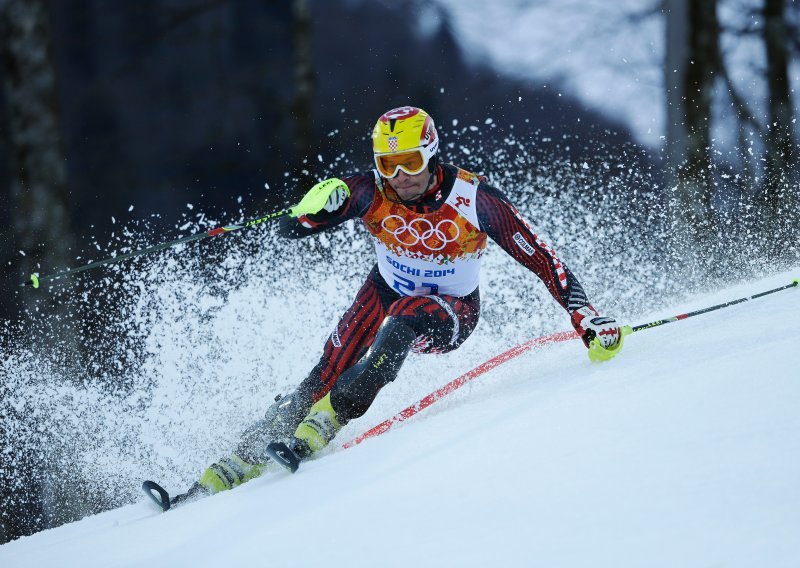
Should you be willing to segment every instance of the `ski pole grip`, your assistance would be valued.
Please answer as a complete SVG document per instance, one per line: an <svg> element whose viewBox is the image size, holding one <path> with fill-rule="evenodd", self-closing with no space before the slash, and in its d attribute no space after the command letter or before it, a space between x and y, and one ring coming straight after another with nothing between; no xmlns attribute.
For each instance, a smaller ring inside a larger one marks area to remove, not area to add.
<svg viewBox="0 0 800 568"><path fill-rule="evenodd" d="M304 215L318 213L325 205L332 192L338 189L344 189L349 198L350 193L349 188L345 182L337 178L331 178L318 183L312 187L299 203L289 210L290 217L298 217Z"/></svg>

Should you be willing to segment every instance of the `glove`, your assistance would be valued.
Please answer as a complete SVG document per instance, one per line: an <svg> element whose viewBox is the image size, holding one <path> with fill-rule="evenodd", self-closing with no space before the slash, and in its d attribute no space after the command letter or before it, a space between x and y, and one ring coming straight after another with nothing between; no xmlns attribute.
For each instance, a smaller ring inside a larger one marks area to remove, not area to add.
<svg viewBox="0 0 800 568"><path fill-rule="evenodd" d="M326 212L333 212L339 209L344 203L349 196L349 189L345 184L344 187L336 187L330 194L323 208Z"/></svg>
<svg viewBox="0 0 800 568"><path fill-rule="evenodd" d="M571 316L573 326L587 347L590 351L589 355L591 360L606 360L612 358L622 346L623 332L614 317L600 316L592 306L585 306L573 312Z"/></svg>
<svg viewBox="0 0 800 568"><path fill-rule="evenodd" d="M290 209L290 216L297 217L304 215L317 213L323 210L330 212L338 210L350 195L349 188L346 183L336 177L323 181L312 187L299 203Z"/></svg>

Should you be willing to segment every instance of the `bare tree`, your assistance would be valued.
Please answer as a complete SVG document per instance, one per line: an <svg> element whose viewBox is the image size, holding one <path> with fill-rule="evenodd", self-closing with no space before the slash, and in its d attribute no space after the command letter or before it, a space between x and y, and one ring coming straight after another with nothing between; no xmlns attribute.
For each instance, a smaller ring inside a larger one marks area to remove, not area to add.
<svg viewBox="0 0 800 568"><path fill-rule="evenodd" d="M10 192L14 209L12 217L12 234L17 240L17 246L26 253L20 265L20 277L37 272L40 264L50 269L67 266L73 238L70 226L66 184L65 162L57 101L56 74L53 60L49 17L46 0L0 0L0 62L6 106L5 119L10 157ZM45 527L47 522L42 496L46 490L45 467L37 461L32 452L17 452L19 460L5 469L1 495L5 538L13 538ZM68 318L65 306L49 305L53 322ZM24 305L33 305L32 296L23 296ZM9 443L1 430L2 443Z"/></svg>
<svg viewBox="0 0 800 568"><path fill-rule="evenodd" d="M309 150L311 143L311 113L314 84L314 75L311 28L312 24L308 0L293 0L293 31L295 51L295 95L294 112L297 123L296 146L300 157Z"/></svg>
<svg viewBox="0 0 800 568"><path fill-rule="evenodd" d="M1 16L3 29L2 63L7 109L8 133L11 151L11 193L18 211L13 220L14 234L19 238L19 245L26 255L21 267L22 276L37 272L40 263L50 268L64 266L69 263L73 239L69 218L69 210L66 187L66 171L57 95L55 66L52 57L52 47L46 2L42 0L7 0L2 3Z"/></svg>
<svg viewBox="0 0 800 568"><path fill-rule="evenodd" d="M684 101L685 70L688 58L688 0L664 0L664 9L666 13L666 44L664 76L664 81L666 92L666 110L667 122L666 126L667 162L670 173L676 174L685 159L687 152L687 114Z"/></svg>
<svg viewBox="0 0 800 568"><path fill-rule="evenodd" d="M767 246L763 252L773 254L781 252L780 240L773 237L784 228L796 226L800 204L797 171L798 150L796 144L789 67L793 52L800 45L796 23L792 17L798 13L798 3L781 0L765 0L761 5L748 5L743 24L728 25L723 31L737 38L758 39L764 46L766 65L762 73L766 93L764 117L760 119L751 108L754 104L738 93L725 60L720 60L719 73L723 77L740 122L739 135L742 161L748 171L744 172L751 186L751 193L754 197L754 218L748 222L749 226L763 233L766 238L760 240ZM764 148L764 154L751 154L753 147L744 139L748 128Z"/></svg>
<svg viewBox="0 0 800 568"><path fill-rule="evenodd" d="M797 211L798 201L796 184L799 179L795 171L797 167L797 152L795 147L793 127L793 113L789 80L789 46L790 38L786 18L785 0L765 0L764 11L764 23L762 34L767 56L766 78L768 93L768 129L766 135L766 164L764 190L764 215L773 228L781 225L780 218Z"/></svg>
<svg viewBox="0 0 800 568"><path fill-rule="evenodd" d="M294 100L292 106L292 116L294 120L294 148L297 161L296 175L299 188L308 187L314 180L309 170L307 161L311 150L312 140L313 116L314 72L312 42L312 25L311 10L308 0L292 0L292 13L293 23L292 27L293 43L295 53L294 64Z"/></svg>
<svg viewBox="0 0 800 568"><path fill-rule="evenodd" d="M666 83L668 91L668 145L675 176L674 216L678 237L686 244L700 245L706 250L716 235L716 216L713 205L714 193L713 166L710 151L710 132L713 96L720 59L719 46L719 25L717 17L717 0L667 0L667 54Z"/></svg>

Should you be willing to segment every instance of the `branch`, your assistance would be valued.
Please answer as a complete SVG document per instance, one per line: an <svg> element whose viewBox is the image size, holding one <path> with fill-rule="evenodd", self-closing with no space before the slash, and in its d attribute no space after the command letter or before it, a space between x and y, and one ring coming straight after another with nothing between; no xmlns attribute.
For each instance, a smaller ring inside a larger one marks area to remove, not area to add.
<svg viewBox="0 0 800 568"><path fill-rule="evenodd" d="M190 21L194 18L208 12L210 12L231 1L232 0L203 0L194 5L180 9L175 10L168 18L164 25L160 26L152 33L142 38L145 43L149 45L155 45L173 31ZM134 53L130 55L110 74L112 78L121 76L131 72L140 62L139 60L140 54Z"/></svg>
<svg viewBox="0 0 800 568"><path fill-rule="evenodd" d="M191 7L176 10L167 22L156 31L150 39L154 41L160 39L165 35L197 16L209 11L211 11L228 2L228 0L205 0Z"/></svg>
<svg viewBox="0 0 800 568"><path fill-rule="evenodd" d="M741 119L746 123L751 124L761 137L765 137L766 129L758 121L748 107L746 101L738 93L728 72L727 67L720 56L717 65L717 71L724 80L733 103Z"/></svg>
<svg viewBox="0 0 800 568"><path fill-rule="evenodd" d="M798 25L787 23L787 28L789 39L789 45L796 53L800 53L800 25Z"/></svg>
<svg viewBox="0 0 800 568"><path fill-rule="evenodd" d="M633 10L624 18L626 22L633 24L640 24L654 17L661 16L667 5L667 0L657 0L650 5L637 10Z"/></svg>

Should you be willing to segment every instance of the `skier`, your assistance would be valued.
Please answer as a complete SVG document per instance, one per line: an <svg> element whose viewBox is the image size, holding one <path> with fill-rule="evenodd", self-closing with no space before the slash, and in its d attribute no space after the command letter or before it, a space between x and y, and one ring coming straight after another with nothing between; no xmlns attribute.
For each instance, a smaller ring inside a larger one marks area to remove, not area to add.
<svg viewBox="0 0 800 568"><path fill-rule="evenodd" d="M577 279L550 247L540 240L506 197L483 178L440 160L439 138L432 118L423 109L407 106L388 111L379 118L372 132L375 171L338 180L334 178L318 184L281 224L280 235L290 238L303 238L332 228L349 219L360 218L374 238L377 261L353 302L327 340L320 361L292 393L274 403L263 418L246 430L233 455L210 466L187 495L212 494L238 485L261 474L268 457L265 451L270 442L285 441L299 460L323 449L344 425L365 413L381 389L395 379L408 353L446 353L461 346L478 324L480 305L478 286L481 261L489 237L539 278L566 312L586 346L611 352L621 348L621 330L614 318L602 316L593 308Z"/></svg>

